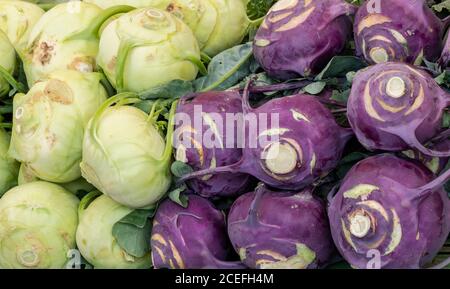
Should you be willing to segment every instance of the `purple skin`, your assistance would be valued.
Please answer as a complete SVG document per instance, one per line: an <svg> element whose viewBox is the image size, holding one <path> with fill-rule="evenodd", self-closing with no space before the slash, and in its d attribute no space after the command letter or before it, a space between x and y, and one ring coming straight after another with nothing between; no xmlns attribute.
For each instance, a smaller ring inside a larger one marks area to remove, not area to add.
<svg viewBox="0 0 450 289"><path fill-rule="evenodd" d="M387 154L383 154L365 159L356 164L348 173L344 179L337 194L332 198L328 211L332 235L335 243L342 256L355 268L421 268L428 264L435 256L443 245L450 231L450 202L446 193L442 187L446 180L450 178L450 170L435 179L431 172L420 163L406 160ZM374 262L374 257L377 253L381 254L379 265Z"/></svg>
<svg viewBox="0 0 450 289"><path fill-rule="evenodd" d="M295 78L299 76L311 76L321 71L332 57L342 51L348 38L351 34L352 25L349 15L356 13L356 8L342 0L280 0L269 11L265 19L256 34L253 47L254 56L266 72L272 77L283 80Z"/></svg>
<svg viewBox="0 0 450 289"><path fill-rule="evenodd" d="M224 121L227 114L235 114L242 113L242 98L238 92L232 91L226 91L224 92L210 92L194 94L184 98L180 101L177 107L177 115L183 113L188 116L192 123L188 124L182 123L177 123L175 130L175 137L180 136L180 141L184 141L189 140L189 146L177 146L176 155L177 160L185 162L189 165L196 171L206 169L213 167L229 165L238 161L242 156L242 149L237 146L236 141L233 141L233 146L222 148L215 146L211 148L205 145L201 138L197 140L196 137L201 135L193 132L199 130L194 127L194 117L199 117L194 114L194 106L200 107L203 112L210 115L214 114L220 115ZM237 195L245 190L250 180L250 175L239 173L220 173L215 175L205 176L192 179L187 182L188 186L196 193L204 197L221 197ZM222 144L227 144L226 124L219 133ZM202 132L211 131L210 122L205 121L205 115L202 120Z"/></svg>
<svg viewBox="0 0 450 289"><path fill-rule="evenodd" d="M444 31L444 22L439 19L427 5L424 0L383 0L376 2L380 4L374 6L374 1L367 1L362 4L356 13L354 25L354 35L357 55L363 57L371 64L392 61L397 61L420 65L422 62L423 57L430 61L436 61L439 57L442 47L442 39Z"/></svg>
<svg viewBox="0 0 450 289"><path fill-rule="evenodd" d="M251 174L259 180L275 188L290 190L298 190L306 187L335 168L341 156L345 145L353 134L351 129L344 129L338 125L330 111L314 97L306 94L298 94L270 100L256 109L251 108L248 99L248 93L244 93L243 102L245 138L242 158L237 162L231 165L204 170L185 175L179 181L184 181L201 176L225 172L234 173L244 173Z"/></svg>
<svg viewBox="0 0 450 289"><path fill-rule="evenodd" d="M265 268L274 269L278 268L301 269L322 267L328 263L336 251L331 236L324 202L311 194L310 188L300 192L274 192L261 185L253 192L242 195L234 203L230 211L228 219L228 233L235 250L241 257L241 261L250 268Z"/></svg>
<svg viewBox="0 0 450 289"><path fill-rule="evenodd" d="M370 150L400 151L412 148L417 150L426 155L441 157L450 156L450 151L438 151L427 148L422 144L438 134L441 129L443 111L449 104L450 94L441 89L433 79L425 72L407 64L389 62L375 65L359 71L354 78L352 87L348 102L347 117L360 143Z"/></svg>
<svg viewBox="0 0 450 289"><path fill-rule="evenodd" d="M450 31L447 35L446 40L442 53L440 60L440 63L442 67L448 67L450 64Z"/></svg>
<svg viewBox="0 0 450 289"><path fill-rule="evenodd" d="M422 154L420 151L414 150L408 150L401 153L412 159L418 160L423 164L431 171L435 174L439 174L443 171L447 164L450 158L448 157L433 157ZM430 145L430 148L433 149L442 151L446 150L450 150L450 139L446 139L434 144L434 143Z"/></svg>
<svg viewBox="0 0 450 289"><path fill-rule="evenodd" d="M226 261L231 252L231 247L226 230L226 221L225 216L222 211L217 210L210 201L195 195L189 195L188 208L184 208L167 198L158 208L154 218L151 239L152 260L153 264L156 269L164 268L181 269L241 269L246 267L240 262Z"/></svg>

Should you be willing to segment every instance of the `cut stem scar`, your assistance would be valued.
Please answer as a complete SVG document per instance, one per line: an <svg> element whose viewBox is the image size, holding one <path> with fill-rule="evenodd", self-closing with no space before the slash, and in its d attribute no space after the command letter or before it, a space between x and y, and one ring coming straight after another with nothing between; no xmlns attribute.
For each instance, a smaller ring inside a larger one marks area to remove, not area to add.
<svg viewBox="0 0 450 289"><path fill-rule="evenodd" d="M356 213L356 214L352 216L349 218L350 224L350 233L354 236L358 238L362 238L366 236L369 231L371 227L371 222L370 217L363 213Z"/></svg>
<svg viewBox="0 0 450 289"><path fill-rule="evenodd" d="M386 86L386 92L390 97L395 98L399 98L403 96L404 96L406 90L405 83L402 78L398 77L393 77L391 78L390 78Z"/></svg>
<svg viewBox="0 0 450 289"><path fill-rule="evenodd" d="M371 49L369 54L370 54L371 59L376 63L383 63L388 61L389 57L385 49L380 47L375 47Z"/></svg>
<svg viewBox="0 0 450 289"><path fill-rule="evenodd" d="M297 153L295 149L287 143L276 142L269 145L268 149L264 151L262 157L265 161L266 167L272 172L276 174L286 174L292 172L296 167L298 159Z"/></svg>

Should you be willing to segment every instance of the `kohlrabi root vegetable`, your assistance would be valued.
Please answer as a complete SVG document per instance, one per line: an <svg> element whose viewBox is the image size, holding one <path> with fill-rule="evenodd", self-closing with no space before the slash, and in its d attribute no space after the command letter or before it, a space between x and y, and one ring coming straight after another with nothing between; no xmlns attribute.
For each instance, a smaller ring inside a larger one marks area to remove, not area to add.
<svg viewBox="0 0 450 289"><path fill-rule="evenodd" d="M10 42L7 36L1 30L0 33L0 73L0 97L8 94L10 90L10 85L6 78L11 77L15 69L16 63L16 56L14 48Z"/></svg>
<svg viewBox="0 0 450 289"><path fill-rule="evenodd" d="M190 81L196 78L199 66L202 67L199 47L194 35L187 25L178 18L167 12L152 8L144 8L135 10L123 15L109 23L101 34L99 52L97 59L98 63L112 84L119 92L126 91L140 92L168 82L177 79Z"/></svg>
<svg viewBox="0 0 450 289"><path fill-rule="evenodd" d="M317 197L313 196L310 188L300 192L276 192L270 190L261 184L254 192L244 194L235 201L228 216L228 233L234 247L244 264L251 268L270 269L301 269L322 267L327 264L335 251L326 213L325 203Z"/></svg>
<svg viewBox="0 0 450 289"><path fill-rule="evenodd" d="M74 194L77 194L81 192L90 192L95 190L95 188L83 178L81 177L73 181L66 183L59 183L59 185L68 191ZM16 181L18 185L22 185L28 183L39 181L41 181L34 173L26 164L22 163L20 167Z"/></svg>
<svg viewBox="0 0 450 289"><path fill-rule="evenodd" d="M0 128L0 197L7 191L13 187L17 185L18 181L19 168L19 164L12 158L7 154L10 143L10 135L2 128Z"/></svg>
<svg viewBox="0 0 450 289"><path fill-rule="evenodd" d="M228 261L231 250L231 246L228 239L226 225L226 221L224 213L216 209L211 202L206 199L193 195L189 196L188 206L184 208L169 199L162 202L158 209L154 218L151 239L152 260L154 268L193 269L239 269L244 267L240 262L232 261Z"/></svg>
<svg viewBox="0 0 450 289"><path fill-rule="evenodd" d="M414 148L427 155L436 156L450 156L450 151L438 151L427 148L422 144L437 134L441 128L443 112L450 100L450 94L439 87L432 77L425 72L407 64L390 62L375 65L359 71L353 79L352 87L348 102L348 108L347 115L350 123L360 143L370 150L377 150L396 151Z"/></svg>
<svg viewBox="0 0 450 289"><path fill-rule="evenodd" d="M442 40L444 28L444 24L433 12L428 6L425 0L419 0L415 1L407 0L384 0L380 1L365 1L359 9L356 15L354 26L354 34L357 54L367 60L370 64L392 61L399 61L419 65L422 63L423 58L434 62L439 56L442 46Z"/></svg>
<svg viewBox="0 0 450 289"><path fill-rule="evenodd" d="M66 69L84 72L92 72L96 70L96 63L95 59L97 55L99 46L98 32L102 24L114 14L131 10L133 8L126 6L118 6L107 10L103 10L95 5L79 1L60 4L54 7L44 14L34 26L28 39L26 50L21 56L24 63L24 68L29 86L31 86L40 79L44 79L53 71Z"/></svg>
<svg viewBox="0 0 450 289"><path fill-rule="evenodd" d="M190 27L198 41L201 51L212 57L226 49L230 48L241 43L248 30L250 23L246 13L246 1L240 0L121 0L89 0L88 2L96 4L103 8L110 7L116 5L128 5L141 8L148 7L157 8L171 13L179 18Z"/></svg>
<svg viewBox="0 0 450 289"><path fill-rule="evenodd" d="M243 156L238 162L230 165L198 171L184 176L181 180L186 180L211 174L224 173L247 173L276 188L296 190L306 187L320 177L330 172L336 165L342 154L343 148L352 134L351 130L340 127L329 110L314 97L306 94L298 94L270 100L258 108L251 108L248 99L248 93L245 93L243 103L244 120L243 129L237 129L242 138Z"/></svg>
<svg viewBox="0 0 450 289"><path fill-rule="evenodd" d="M264 21L260 27L254 39L254 53L255 57L264 69L270 76L280 79L288 79L300 76L308 76L320 72L332 57L338 54L344 48L345 44L351 33L351 21L349 16L355 12L355 7L342 0L280 0L270 9Z"/></svg>
<svg viewBox="0 0 450 289"><path fill-rule="evenodd" d="M119 269L146 269L151 267L151 257L149 252L144 256L139 258L131 255L121 248L113 236L112 232L114 224L133 211L133 210L122 205L114 201L106 195L102 195L95 199L97 191L85 196L80 203L79 214L79 225L77 229L76 236L77 247L85 259L96 268Z"/></svg>
<svg viewBox="0 0 450 289"><path fill-rule="evenodd" d="M176 150L175 155L177 160L186 163L192 167L195 171L229 165L239 161L242 156L242 150L238 145L237 134L239 130L235 122L227 122L227 115L236 116L242 113L242 98L237 91L225 91L223 92L209 92L196 94L182 99L177 106L176 125L174 136ZM208 175L190 180L188 184L194 192L205 197L238 195L249 184L249 176L244 174L220 173L213 175ZM227 132L232 131L232 136Z"/></svg>
<svg viewBox="0 0 450 289"><path fill-rule="evenodd" d="M81 170L83 177L105 194L109 196L117 202L126 206L136 208L141 208L153 205L162 198L169 188L172 180L170 169L172 158L172 147L173 121L175 113L176 103L172 104L166 142L157 127L155 121L153 113L149 115L134 106L129 106L124 104L140 101L131 94L119 94L105 102L90 121L86 129L83 144Z"/></svg>
<svg viewBox="0 0 450 289"><path fill-rule="evenodd" d="M18 94L14 97L13 108L13 123L11 143L9 155L23 163L40 179L53 182L62 183L73 181L81 176L80 168L82 144L84 131L89 120L107 98L107 93L100 82L103 76L98 73L85 73L69 70L64 70L50 73L47 80L36 83L27 94Z"/></svg>
<svg viewBox="0 0 450 289"><path fill-rule="evenodd" d="M450 202L442 186L450 176L450 171L445 172L437 178L426 168L418 162L409 161L390 155L380 155L362 160L356 164L348 173L344 179L337 194L332 198L328 211L333 239L342 256L355 268L422 268L432 261L448 237L450 230Z"/></svg>
<svg viewBox="0 0 450 289"><path fill-rule="evenodd" d="M450 32L448 33L447 34L445 44L441 55L440 62L442 67L444 68L450 65Z"/></svg>
<svg viewBox="0 0 450 289"><path fill-rule="evenodd" d="M15 268L62 268L68 260L68 254L70 250L75 249L75 235L78 222L77 210L79 201L75 196L57 185L45 182L35 182L15 187L7 192L0 200L0 268L10 269Z"/></svg>
<svg viewBox="0 0 450 289"><path fill-rule="evenodd" d="M45 12L38 5L23 1L1 0L0 3L0 29L6 34L13 45L18 50L19 54L23 52L26 46L31 31L35 25Z"/></svg>

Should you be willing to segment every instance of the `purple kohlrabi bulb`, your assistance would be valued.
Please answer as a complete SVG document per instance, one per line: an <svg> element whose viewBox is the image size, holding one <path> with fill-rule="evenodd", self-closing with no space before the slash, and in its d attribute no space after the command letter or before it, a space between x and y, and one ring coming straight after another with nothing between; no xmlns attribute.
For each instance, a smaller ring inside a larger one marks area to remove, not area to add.
<svg viewBox="0 0 450 289"><path fill-rule="evenodd" d="M311 194L311 188L300 192L279 192L271 191L262 184L253 192L242 195L234 203L228 216L228 232L232 243L235 249L239 254L242 262L251 268L257 268L274 269L279 268L294 269L317 268L327 264L335 251L334 245L331 236L324 202Z"/></svg>
<svg viewBox="0 0 450 289"><path fill-rule="evenodd" d="M237 140L237 127L235 122L227 121L227 116L235 117L242 113L242 98L238 91L226 91L193 94L182 99L177 106L176 125L174 136L176 140L176 159L190 165L195 171L229 165L238 161L242 156L242 148L238 147ZM245 189L250 179L249 175L240 173L221 173L213 175L208 175L189 180L187 183L194 192L204 197L227 196L237 195ZM230 127L233 134L229 133Z"/></svg>
<svg viewBox="0 0 450 289"><path fill-rule="evenodd" d="M261 181L276 188L291 190L298 190L309 186L317 179L325 175L335 168L341 156L346 143L353 134L351 130L340 127L336 122L331 112L313 96L305 94L299 94L273 99L257 108L251 108L248 99L248 93L245 93L243 101L244 122L243 127L243 141L244 146L242 158L234 164L195 172L182 177L182 181L206 175L225 172L236 173L249 173Z"/></svg>
<svg viewBox="0 0 450 289"><path fill-rule="evenodd" d="M348 173L344 179L338 192L331 200L328 212L333 239L342 256L355 268L421 268L427 265L435 256L443 245L450 231L450 202L442 186L450 177L450 169L437 178L426 168L418 162L405 160L392 155L384 154L365 159L356 164Z"/></svg>
<svg viewBox="0 0 450 289"><path fill-rule="evenodd" d="M388 62L375 65L359 71L354 78L348 102L347 117L360 143L370 150L400 151L410 148L416 149L427 155L444 157L450 155L450 151L436 151L425 147L421 144L435 136L441 129L443 112L449 103L450 95L437 85L433 78L425 72L407 64L401 63Z"/></svg>
<svg viewBox="0 0 450 289"><path fill-rule="evenodd" d="M331 58L339 53L344 47L346 41L351 33L351 21L349 15L356 13L356 8L342 0L280 0L270 9L264 21L257 32L254 41L254 55L263 68L270 76L280 79L287 79L315 74L321 71Z"/></svg>
<svg viewBox="0 0 450 289"><path fill-rule="evenodd" d="M212 268L233 269L245 268L240 262L227 261L232 251L227 234L225 215L214 207L211 202L196 195L189 195L188 205L186 209L168 199L162 202L158 208L153 221L153 227L151 237L152 260L155 268L200 269Z"/></svg>
<svg viewBox="0 0 450 289"><path fill-rule="evenodd" d="M450 65L450 31L448 34L447 32L446 40L441 56L440 60L441 66L445 68L446 67Z"/></svg>
<svg viewBox="0 0 450 289"><path fill-rule="evenodd" d="M442 46L442 39L444 31L444 24L432 11L424 0L375 0L373 1L365 1L357 11L354 24L354 33L357 55L363 57L371 64L392 61L399 61L419 65L422 63L423 58L433 62L439 57Z"/></svg>

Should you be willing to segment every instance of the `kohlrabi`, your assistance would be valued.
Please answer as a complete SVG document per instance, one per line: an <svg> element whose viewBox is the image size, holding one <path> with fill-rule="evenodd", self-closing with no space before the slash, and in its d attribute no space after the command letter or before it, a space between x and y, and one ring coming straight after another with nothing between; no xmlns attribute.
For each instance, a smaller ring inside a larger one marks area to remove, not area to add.
<svg viewBox="0 0 450 289"><path fill-rule="evenodd" d="M133 8L126 6L117 6L107 10L103 10L95 5L79 1L73 3L69 2L60 4L54 7L44 14L34 26L29 37L25 51L21 55L24 64L24 68L29 86L31 86L40 79L44 79L53 71L66 69L84 72L93 72L96 68L96 63L95 59L97 55L99 46L98 32L102 24L114 14L130 10Z"/></svg>
<svg viewBox="0 0 450 289"><path fill-rule="evenodd" d="M152 260L154 268L193 269L234 269L245 268L240 262L232 261L228 261L230 254L231 245L227 235L225 214L221 211L216 209L210 201L195 195L189 195L188 207L184 208L169 199L162 202L158 209L154 218L151 239Z"/></svg>
<svg viewBox="0 0 450 289"><path fill-rule="evenodd" d="M7 79L9 77L13 77L11 76L15 70L16 62L16 56L14 48L10 42L7 36L1 30L0 33L0 90L0 97L8 94L10 90L10 85Z"/></svg>
<svg viewBox="0 0 450 289"><path fill-rule="evenodd" d="M17 185L18 181L19 168L19 164L12 158L7 154L10 143L10 135L2 128L0 128L0 197L7 191L11 188Z"/></svg>
<svg viewBox="0 0 450 289"><path fill-rule="evenodd" d="M254 39L254 53L255 57L264 69L270 76L280 79L288 79L300 76L309 76L321 71L332 57L338 54L344 48L345 44L351 33L351 21L349 15L354 14L356 8L343 0L280 0L270 9L264 21L260 27Z"/></svg>
<svg viewBox="0 0 450 289"><path fill-rule="evenodd" d="M85 196L80 203L79 210L79 223L76 234L76 242L78 248L85 259L96 268L140 269L151 268L151 257L149 253L140 258L130 255L119 246L112 233L114 224L133 211L133 210L117 203L105 195L98 196L96 191Z"/></svg>
<svg viewBox="0 0 450 289"><path fill-rule="evenodd" d="M70 250L75 249L75 235L78 222L77 210L79 201L74 195L55 184L44 182L35 182L15 187L4 194L0 201L0 268L62 268L68 260L68 254Z"/></svg>
<svg viewBox="0 0 450 289"><path fill-rule="evenodd" d="M250 22L246 14L246 1L240 0L137 0L112 1L110 0L89 0L88 2L96 4L101 7L110 7L114 5L128 5L141 8L146 7L152 7L167 11L179 18L190 27L197 39L199 44L200 50L211 57L229 48L241 43L249 28Z"/></svg>
<svg viewBox="0 0 450 289"><path fill-rule="evenodd" d="M202 170L185 175L181 180L185 180L218 173L247 173L276 188L296 190L308 186L318 178L330 172L336 165L341 156L344 146L352 134L351 130L339 127L330 111L313 96L305 94L299 94L273 99L257 108L250 108L248 93L245 93L243 101L243 127L237 130L242 136L243 155L239 161L230 165Z"/></svg>
<svg viewBox="0 0 450 289"><path fill-rule="evenodd" d="M62 183L58 184L68 191L74 194L77 194L81 192L90 192L95 190L95 188L83 178L81 177L73 181L66 183ZM40 180L34 173L26 164L22 163L18 172L17 182L19 186L20 185L33 182L40 181Z"/></svg>
<svg viewBox="0 0 450 289"><path fill-rule="evenodd" d="M399 61L419 65L422 63L423 58L434 62L439 56L442 46L442 40L444 29L444 24L433 12L428 6L425 0L419 0L415 1L407 0L383 0L381 1L365 1L356 14L354 26L354 34L357 54L367 60L370 64L392 61Z"/></svg>
<svg viewBox="0 0 450 289"><path fill-rule="evenodd" d="M441 55L440 62L443 68L447 67L450 63L450 32L448 33L447 34L445 44Z"/></svg>
<svg viewBox="0 0 450 289"><path fill-rule="evenodd" d="M446 193L442 187L445 182L450 176L450 170L435 178L433 174L420 163L406 160L388 154L371 157L363 160L356 164L348 173L344 179L337 194L332 198L328 211L331 229L334 241L341 254L354 268L422 268L432 261L448 237L450 230L450 202Z"/></svg>
<svg viewBox="0 0 450 289"><path fill-rule="evenodd" d="M375 65L359 71L354 77L348 103L347 117L360 143L370 150L400 151L410 148L416 149L427 155L436 156L450 156L450 151L438 151L427 148L421 144L437 134L441 128L443 112L450 100L450 94L439 87L432 77L425 72L407 64L401 63L389 62Z"/></svg>
<svg viewBox="0 0 450 289"><path fill-rule="evenodd" d="M200 93L183 98L177 106L176 125L174 139L176 150L175 155L177 160L186 163L192 167L195 171L229 165L239 161L242 156L242 150L238 145L237 134L239 130L235 122L226 122L227 115L235 117L242 113L242 98L237 91L225 91L223 92L212 92ZM249 176L245 174L220 173L213 175L208 175L189 180L188 184L194 192L206 197L237 195L249 184ZM230 127L233 134L228 134Z"/></svg>
<svg viewBox="0 0 450 289"><path fill-rule="evenodd" d="M270 269L284 268L289 269L301 269L322 267L327 264L335 251L326 213L325 202L312 195L310 187L300 192L276 192L270 190L263 185L259 185L255 192L244 194L236 200L231 208L228 218L228 233L231 241L242 262L251 268Z"/></svg>
<svg viewBox="0 0 450 289"><path fill-rule="evenodd" d="M23 1L1 0L0 3L0 29L6 34L13 45L19 53L24 51L31 31L35 25L45 12L38 5Z"/></svg>
<svg viewBox="0 0 450 289"><path fill-rule="evenodd" d="M170 112L167 136L165 141L156 124L157 113L153 110L150 115L135 107L126 104L140 101L133 96L135 95L123 93L107 100L90 120L85 132L83 144L81 170L83 177L105 194L109 196L117 202L126 206L136 208L141 208L153 205L162 198L169 188L172 180L170 169L172 158L173 121L176 107L175 101Z"/></svg>
<svg viewBox="0 0 450 289"><path fill-rule="evenodd" d="M81 176L80 168L82 144L84 131L89 120L107 98L107 93L100 82L103 76L98 73L83 73L71 70L64 70L50 73L47 80L36 83L27 94L18 94L14 97L13 106L13 123L11 143L9 155L23 163L40 179L53 182L62 183L73 181Z"/></svg>
<svg viewBox="0 0 450 289"><path fill-rule="evenodd" d="M119 92L126 91L140 92L168 82L172 80L178 79L190 81L196 78L199 66L203 68L200 58L200 50L194 35L187 25L178 18L167 12L152 8L142 8L127 13L112 21L106 26L101 34L99 50L97 61L112 84Z"/></svg>

